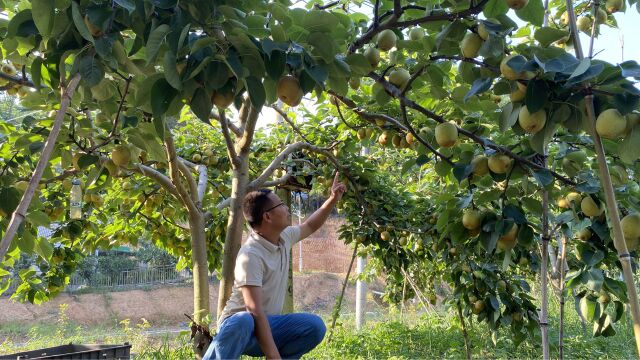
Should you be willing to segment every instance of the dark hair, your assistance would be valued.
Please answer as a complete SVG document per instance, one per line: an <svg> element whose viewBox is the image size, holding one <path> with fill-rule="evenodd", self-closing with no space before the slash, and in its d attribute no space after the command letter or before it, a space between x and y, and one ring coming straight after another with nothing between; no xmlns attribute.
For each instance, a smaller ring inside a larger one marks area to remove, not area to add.
<svg viewBox="0 0 640 360"><path fill-rule="evenodd" d="M268 189L258 189L260 190L251 191L244 197L242 205L244 217L253 229L261 224L264 211L270 204L270 200L268 196L272 191Z"/></svg>

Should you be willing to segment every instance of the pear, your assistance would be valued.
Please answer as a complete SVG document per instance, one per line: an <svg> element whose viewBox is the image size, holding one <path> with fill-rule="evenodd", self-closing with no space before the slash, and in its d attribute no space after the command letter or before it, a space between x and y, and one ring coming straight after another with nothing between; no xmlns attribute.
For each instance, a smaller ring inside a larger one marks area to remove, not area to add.
<svg viewBox="0 0 640 360"><path fill-rule="evenodd" d="M454 124L450 123L441 123L436 126L435 130L435 134L436 142L442 147L448 148L454 146L457 141L458 137L458 132L457 128Z"/></svg>
<svg viewBox="0 0 640 360"><path fill-rule="evenodd" d="M121 167L128 165L131 159L131 153L128 147L124 145L118 145L112 150L111 157L114 164Z"/></svg>
<svg viewBox="0 0 640 360"><path fill-rule="evenodd" d="M364 55L367 60L373 68L377 67L380 61L380 53L378 49L371 47L367 49L366 49L364 53Z"/></svg>
<svg viewBox="0 0 640 360"><path fill-rule="evenodd" d="M578 30L587 33L589 33L591 28L592 23L591 19L585 16L582 16L577 19L577 26Z"/></svg>
<svg viewBox="0 0 640 360"><path fill-rule="evenodd" d="M507 233L503 235L498 239L497 244L497 248L504 251L508 251L514 248L518 242L517 238L518 230L518 225L514 223Z"/></svg>
<svg viewBox="0 0 640 360"><path fill-rule="evenodd" d="M423 28L419 27L415 27L411 29L409 33L409 38L414 41L421 40L425 35L425 31Z"/></svg>
<svg viewBox="0 0 640 360"><path fill-rule="evenodd" d="M461 55L466 58L475 58L478 54L479 50L483 43L483 40L478 34L470 32L465 35L461 42L460 47L461 51Z"/></svg>
<svg viewBox="0 0 640 360"><path fill-rule="evenodd" d="M525 71L517 72L514 70L507 64L509 60L516 56L512 54L503 58L500 64L500 70L503 77L509 80L515 80L522 79L529 80L536 75L531 72Z"/></svg>
<svg viewBox="0 0 640 360"><path fill-rule="evenodd" d="M390 29L386 29L379 33L377 37L377 47L383 51L387 51L391 49L396 46L397 38L396 34Z"/></svg>
<svg viewBox="0 0 640 360"><path fill-rule="evenodd" d="M614 13L620 11L624 6L624 0L607 0L605 4L605 6L606 10L610 13Z"/></svg>
<svg viewBox="0 0 640 360"><path fill-rule="evenodd" d="M627 127L627 119L621 115L621 113L616 109L607 109L599 114L596 121L596 131L602 138L611 139L616 139L620 137L624 134Z"/></svg>
<svg viewBox="0 0 640 360"><path fill-rule="evenodd" d="M577 238L581 241L587 241L591 238L592 234L591 230L588 228L584 228L586 229L580 230L577 234Z"/></svg>
<svg viewBox="0 0 640 360"><path fill-rule="evenodd" d="M604 210L601 205L600 208L593 199L589 196L586 196L582 199L581 204L581 209L582 211L586 216L593 217L601 215Z"/></svg>
<svg viewBox="0 0 640 360"><path fill-rule="evenodd" d="M478 25L478 34L483 40L487 40L489 36L489 33L485 24L483 21L480 21ZM489 19L484 20L486 21L495 24L500 24L498 20L491 18Z"/></svg>
<svg viewBox="0 0 640 360"><path fill-rule="evenodd" d="M504 174L508 172L512 168L514 160L508 156L503 154L495 154L490 156L488 160L488 166L490 170L494 173L499 174Z"/></svg>
<svg viewBox="0 0 640 360"><path fill-rule="evenodd" d="M516 90L513 90L510 94L510 98L511 102L519 102L525 99L527 86L519 82L516 82L517 86Z"/></svg>
<svg viewBox="0 0 640 360"><path fill-rule="evenodd" d="M410 72L403 68L399 68L392 71L389 75L389 82L399 88L403 88L410 78L411 77Z"/></svg>
<svg viewBox="0 0 640 360"><path fill-rule="evenodd" d="M214 91L211 100L214 105L220 108L224 109L230 106L233 102L235 98L233 91L230 91L226 93L221 93L217 91Z"/></svg>
<svg viewBox="0 0 640 360"><path fill-rule="evenodd" d="M476 176L483 176L489 173L488 159L486 156L482 155L477 155L471 162L471 164L473 168L473 174Z"/></svg>
<svg viewBox="0 0 640 360"><path fill-rule="evenodd" d="M351 77L349 80L349 84L352 89L355 90L359 89L361 82L361 78L359 77Z"/></svg>
<svg viewBox="0 0 640 360"><path fill-rule="evenodd" d="M621 225L624 236L631 239L640 237L640 213L633 213L624 217L621 221Z"/></svg>
<svg viewBox="0 0 640 360"><path fill-rule="evenodd" d="M535 134L543 128L546 123L546 118L547 116L545 110L540 110L532 114L528 110L527 105L521 107L519 114L518 120L521 127L528 133Z"/></svg>
<svg viewBox="0 0 640 360"><path fill-rule="evenodd" d="M281 77L277 85L277 94L279 99L288 105L294 107L300 104L303 94L302 90L298 81L294 76L286 75Z"/></svg>
<svg viewBox="0 0 640 360"><path fill-rule="evenodd" d="M390 233L388 231L384 231L380 233L380 238L384 241L389 241L391 237Z"/></svg>
<svg viewBox="0 0 640 360"><path fill-rule="evenodd" d="M473 209L471 209L464 212L462 219L462 223L465 228L470 230L474 230L480 227L482 222L483 217L480 211Z"/></svg>
<svg viewBox="0 0 640 360"><path fill-rule="evenodd" d="M596 13L596 23L599 24L604 24L607 20L608 16L606 12L606 11L599 7Z"/></svg>
<svg viewBox="0 0 640 360"><path fill-rule="evenodd" d="M579 193L575 192L571 192L566 196L567 202L571 205L575 205L580 204L582 200L582 196Z"/></svg>

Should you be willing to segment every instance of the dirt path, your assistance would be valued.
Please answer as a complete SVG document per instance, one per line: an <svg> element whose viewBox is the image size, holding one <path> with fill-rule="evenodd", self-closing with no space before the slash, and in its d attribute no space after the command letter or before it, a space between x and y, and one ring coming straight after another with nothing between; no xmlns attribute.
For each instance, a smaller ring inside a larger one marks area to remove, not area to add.
<svg viewBox="0 0 640 360"><path fill-rule="evenodd" d="M80 325L92 325L117 326L119 320L128 319L135 323L141 318L145 318L153 326L179 326L186 321L184 313L191 314L193 310L193 295L191 286L175 286L153 289L76 295L62 294L51 301L40 305L18 303L6 298L0 298L0 326L9 323L19 323L27 328L32 325L56 322L60 304L68 304L67 315L71 321ZM294 298L296 311L303 311L324 314L330 313L340 292L344 275L328 273L312 273L310 274L295 274L294 279ZM349 285L343 304L344 309L353 308L355 285ZM210 286L210 302L212 310L215 311L218 291L217 284Z"/></svg>

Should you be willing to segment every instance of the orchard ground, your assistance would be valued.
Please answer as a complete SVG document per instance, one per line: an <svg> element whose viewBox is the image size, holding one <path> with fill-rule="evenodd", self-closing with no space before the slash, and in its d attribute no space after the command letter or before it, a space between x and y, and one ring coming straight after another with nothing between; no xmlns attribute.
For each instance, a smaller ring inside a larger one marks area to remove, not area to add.
<svg viewBox="0 0 640 360"><path fill-rule="evenodd" d="M60 345L67 343L132 343L137 358L163 359L179 359L194 358L187 333L187 326L182 314L191 304L191 288L184 286L106 293L94 293L71 296L66 294L40 306L18 304L5 299L0 302L4 315L0 319L0 354ZM355 331L353 310L354 284L350 283L346 292L344 305L331 342L326 340L305 359L404 359L440 357L453 359L465 357L464 343L459 322L454 312L444 304L439 303L427 313L419 304L407 303L405 307L386 307L369 297L366 327L361 331ZM571 301L566 304L565 358L613 359L634 358L632 330L628 319L622 321L617 336L606 338L592 338L590 323L584 333ZM329 328L331 312L343 279L341 275L322 273L309 273L296 275L295 305L297 310L313 312L322 316ZM467 323L474 358L537 358L541 356L538 338L523 343L516 347L506 332L499 332L495 346L484 324ZM558 340L559 302L554 296L551 302L551 357L558 358ZM5 314L13 314L10 320Z"/></svg>

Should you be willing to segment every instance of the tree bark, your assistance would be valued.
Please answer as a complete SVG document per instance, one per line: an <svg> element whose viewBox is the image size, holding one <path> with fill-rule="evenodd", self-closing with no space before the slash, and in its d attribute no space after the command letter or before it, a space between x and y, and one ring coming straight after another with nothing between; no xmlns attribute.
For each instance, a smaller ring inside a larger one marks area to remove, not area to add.
<svg viewBox="0 0 640 360"><path fill-rule="evenodd" d="M30 180L27 188L10 221L3 238L0 242L0 262L2 262L13 239L16 234L21 223L26 217L26 213L50 159L60 131L66 111L71 101L71 98L77 87L81 78L80 74L76 74L69 82L67 87L63 92L60 107L57 113L53 126L42 151L42 153Z"/></svg>
<svg viewBox="0 0 640 360"><path fill-rule="evenodd" d="M233 170L233 177L231 197L231 203L229 209L229 216L225 241L224 246L224 253L217 309L217 317L219 318L231 294L234 278L234 271L237 254L241 245L244 217L242 213L242 201L246 193L249 178L248 173L248 157L243 157L239 159L240 161L239 168Z"/></svg>
<svg viewBox="0 0 640 360"><path fill-rule="evenodd" d="M202 213L189 213L189 221L191 237L193 273L194 289L194 321L201 322L204 317L210 313L208 275L208 261L206 247L206 241L203 217Z"/></svg>

